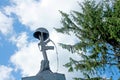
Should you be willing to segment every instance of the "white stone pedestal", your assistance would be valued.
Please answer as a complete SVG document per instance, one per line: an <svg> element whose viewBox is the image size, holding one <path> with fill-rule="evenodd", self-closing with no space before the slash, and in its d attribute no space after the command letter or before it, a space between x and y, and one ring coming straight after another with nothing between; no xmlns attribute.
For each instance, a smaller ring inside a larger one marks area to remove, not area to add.
<svg viewBox="0 0 120 80"><path fill-rule="evenodd" d="M52 72L48 70L46 71L41 72L41 74L35 76L27 77L22 78L22 80L65 80L65 75L64 74L56 73L52 73Z"/></svg>

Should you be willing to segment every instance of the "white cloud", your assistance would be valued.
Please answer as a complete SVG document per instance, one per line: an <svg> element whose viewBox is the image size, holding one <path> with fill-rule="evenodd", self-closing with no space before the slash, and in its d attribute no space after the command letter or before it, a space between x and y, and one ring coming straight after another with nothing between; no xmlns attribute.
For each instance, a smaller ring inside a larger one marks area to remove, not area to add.
<svg viewBox="0 0 120 80"><path fill-rule="evenodd" d="M0 32L5 35L7 35L7 34L12 32L13 28L12 27L13 22L12 18L8 17L4 14L1 12L0 13Z"/></svg>
<svg viewBox="0 0 120 80"><path fill-rule="evenodd" d="M12 73L13 69L9 67L2 65L0 65L0 80L15 80L15 79L11 73Z"/></svg>
<svg viewBox="0 0 120 80"><path fill-rule="evenodd" d="M11 11L12 12L16 14L21 22L23 24L30 28L31 30L35 30L38 27L45 27L51 30L51 28L55 27L59 27L60 18L61 16L58 10L60 10L66 12L70 12L72 10L78 10L79 6L77 3L78 0L68 0L70 1L64 0L42 0L38 1L34 0L12 0L10 1L17 5L15 5L10 8L10 7L5 8L5 10L9 15ZM80 2L84 1L82 0L78 1ZM12 9L14 10L11 10Z"/></svg>
<svg viewBox="0 0 120 80"><path fill-rule="evenodd" d="M28 42L27 41L28 37L26 32L23 32L21 33L17 35L17 34L12 36L10 39L10 41L11 41L15 44L17 44L15 45L19 48L23 48L22 47L27 45Z"/></svg>
<svg viewBox="0 0 120 80"><path fill-rule="evenodd" d="M19 68L22 72L23 77L24 76L28 75L27 76L35 75L39 70L39 67L41 58L40 53L36 45L36 43L32 42L34 43L30 43L28 46L24 46L12 56L11 57L11 61L15 66L17 71Z"/></svg>

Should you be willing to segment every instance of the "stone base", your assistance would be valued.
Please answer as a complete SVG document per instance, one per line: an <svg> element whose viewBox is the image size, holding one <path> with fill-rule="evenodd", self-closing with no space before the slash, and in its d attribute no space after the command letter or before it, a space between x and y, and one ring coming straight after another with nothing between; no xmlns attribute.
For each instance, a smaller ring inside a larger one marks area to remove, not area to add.
<svg viewBox="0 0 120 80"><path fill-rule="evenodd" d="M22 78L22 80L66 80L65 77L65 75L63 74L58 73L54 73L48 70L46 71L44 71L40 73L40 74L35 76L27 77Z"/></svg>
<svg viewBox="0 0 120 80"><path fill-rule="evenodd" d="M49 61L47 60L42 60L41 62L41 66L40 70L36 76L26 77L22 78L22 80L65 80L65 75L63 74L57 73L53 73L50 69L49 65Z"/></svg>

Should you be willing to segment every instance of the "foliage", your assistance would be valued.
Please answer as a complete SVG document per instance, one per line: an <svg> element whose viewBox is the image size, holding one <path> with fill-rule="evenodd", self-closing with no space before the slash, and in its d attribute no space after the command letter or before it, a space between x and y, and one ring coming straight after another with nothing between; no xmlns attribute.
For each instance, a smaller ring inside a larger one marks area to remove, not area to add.
<svg viewBox="0 0 120 80"><path fill-rule="evenodd" d="M81 5L79 2L79 4L82 9L82 11L73 11L69 14L65 13L61 11L60 12L62 16L61 22L63 26L60 28L55 28L57 32L59 32L65 34L71 35L71 33L75 35L79 40L80 41L73 45L69 44L65 44L61 43L60 44L63 48L68 50L73 53L79 53L77 54L83 58L80 60L75 60L71 58L70 57L70 62L69 62L64 66L68 67L68 71L73 72L74 70L79 71L80 71L84 74L86 78L93 80L95 80L91 78L92 74L94 76L99 75L108 70L106 67L114 67L118 68L119 71L120 69L120 4L120 0L112 0L102 1L99 3L97 3L93 0L85 0ZM80 78L75 78L75 80L80 80Z"/></svg>

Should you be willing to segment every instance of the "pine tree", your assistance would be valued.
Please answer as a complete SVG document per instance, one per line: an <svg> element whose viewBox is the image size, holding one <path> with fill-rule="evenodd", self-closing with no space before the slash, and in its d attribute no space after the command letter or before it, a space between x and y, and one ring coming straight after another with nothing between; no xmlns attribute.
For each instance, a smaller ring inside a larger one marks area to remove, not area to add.
<svg viewBox="0 0 120 80"><path fill-rule="evenodd" d="M59 32L65 34L71 35L71 33L75 35L79 40L79 42L73 45L69 44L70 45L66 44L60 43L60 46L62 46L62 48L66 49L72 53L77 53L79 57L80 55L82 58L81 60L77 60L70 58L70 61L64 65L69 69L67 70L73 72L71 71L77 70L75 71L80 71L84 74L85 78L92 80L96 80L100 79L100 75L109 70L106 68L111 68L109 71L112 73L114 73L114 71L112 71L112 67L114 67L120 70L120 0L112 0L102 1L98 3L97 3L93 0L87 0L80 4L79 2L79 4L82 9L82 11L73 11L69 14L60 11L61 15L62 15L61 22L63 26L60 28L55 28L57 32ZM82 80L79 78L75 78L75 80ZM94 78L92 77L97 76L99 77ZM113 74L112 78L114 76Z"/></svg>

